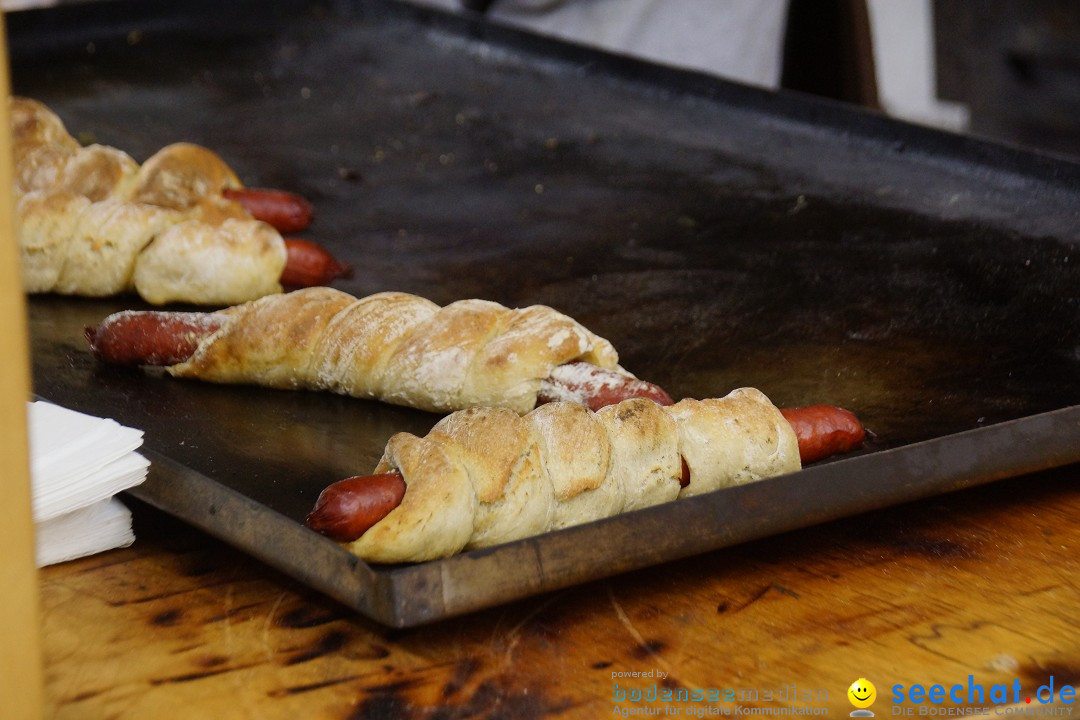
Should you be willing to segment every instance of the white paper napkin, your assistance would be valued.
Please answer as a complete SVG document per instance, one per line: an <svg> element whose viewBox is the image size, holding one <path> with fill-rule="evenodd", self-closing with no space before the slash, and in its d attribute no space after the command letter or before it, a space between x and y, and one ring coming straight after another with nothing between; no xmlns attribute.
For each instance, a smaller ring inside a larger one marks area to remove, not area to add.
<svg viewBox="0 0 1080 720"><path fill-rule="evenodd" d="M37 525L37 566L41 567L98 553L107 550L131 545L135 539L130 511L117 498L109 498L62 515Z"/></svg>
<svg viewBox="0 0 1080 720"><path fill-rule="evenodd" d="M150 463L136 451L143 442L143 431L123 426L113 420L95 417L41 401L28 404L28 422L33 514L37 531L37 561L39 567L132 544L131 513L114 495L144 482Z"/></svg>
<svg viewBox="0 0 1080 720"><path fill-rule="evenodd" d="M134 451L142 445L142 431L123 426L113 420L95 417L41 401L30 403L29 420L30 459L33 490L33 514L35 522L42 522L108 497L141 483L145 478L149 462Z"/></svg>

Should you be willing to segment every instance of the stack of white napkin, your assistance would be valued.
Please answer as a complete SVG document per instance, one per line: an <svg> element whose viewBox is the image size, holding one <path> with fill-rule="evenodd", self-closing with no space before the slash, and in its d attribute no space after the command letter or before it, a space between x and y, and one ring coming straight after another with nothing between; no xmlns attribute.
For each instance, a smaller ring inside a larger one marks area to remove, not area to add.
<svg viewBox="0 0 1080 720"><path fill-rule="evenodd" d="M143 431L122 426L113 420L94 417L45 402L29 402L28 415L33 516L36 526L38 568L128 545L134 541L130 511L114 496L119 492L143 483L150 463L136 451L142 444Z"/></svg>

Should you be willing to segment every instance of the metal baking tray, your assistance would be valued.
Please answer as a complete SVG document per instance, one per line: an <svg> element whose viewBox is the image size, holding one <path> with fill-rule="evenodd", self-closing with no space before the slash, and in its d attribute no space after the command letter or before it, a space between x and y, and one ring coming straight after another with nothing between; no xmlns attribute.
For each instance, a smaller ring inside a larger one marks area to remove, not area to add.
<svg viewBox="0 0 1080 720"><path fill-rule="evenodd" d="M425 433L439 418L432 414L325 394L206 384L97 364L88 353L81 329L120 309L145 307L134 297L89 300L37 295L29 303L35 393L46 399L144 429L152 475L133 494L204 529L387 625L412 626L615 573L1034 470L1080 461L1080 166L1065 160L909 125L810 97L766 92L392 2L119 2L22 12L7 17L14 91L48 102L80 139L116 145L141 160L165 144L186 139L218 150L249 185L292 189L314 202L317 220L307 233L356 267L355 277L334 285L356 295L400 289L443 303L476 296L515 306L543 302L566 312L615 344L625 367L678 396L713 397L747 384L762 389L780 406L833 403L856 411L874 434L862 452L797 473L437 562L391 567L366 565L300 524L321 489L334 480L370 471L394 431Z"/></svg>

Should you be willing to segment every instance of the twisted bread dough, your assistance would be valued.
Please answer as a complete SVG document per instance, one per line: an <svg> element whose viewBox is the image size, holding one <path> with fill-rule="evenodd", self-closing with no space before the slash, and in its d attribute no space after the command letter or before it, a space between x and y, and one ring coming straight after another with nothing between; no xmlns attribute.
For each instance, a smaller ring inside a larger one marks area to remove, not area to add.
<svg viewBox="0 0 1080 720"><path fill-rule="evenodd" d="M100 296L134 291L153 304L181 301L205 304L234 304L281 291L279 280L287 259L284 241L274 228L252 219L245 209L221 194L224 189L243 187L231 169L209 149L182 142L162 149L141 166L121 150L101 145L82 146L67 133L60 119L43 104L23 97L10 99L15 158L16 222L25 291Z"/></svg>
<svg viewBox="0 0 1080 720"><path fill-rule="evenodd" d="M535 407L541 382L558 365L578 360L621 372L616 351L606 339L599 338L571 318L543 305L511 310L494 302L472 299L457 301L443 308L419 296L396 292L381 293L360 299L331 288L316 287L263 298L216 313L228 319L215 333L202 339L188 361L167 367L172 375L225 383L252 383L272 387L323 390L444 413L476 405L499 405L523 414Z"/></svg>
<svg viewBox="0 0 1080 720"><path fill-rule="evenodd" d="M391 437L374 473L400 472L408 486L400 505L346 547L362 559L380 563L417 562L449 556L460 551L498 544L693 495L800 470L797 439L784 417L759 390L743 387L720 399L684 400L668 408L639 397L592 412L579 405L564 402L544 405L522 417L506 409L485 407L467 409L447 416L423 439L403 432ZM690 469L691 484L680 490L683 459Z"/></svg>

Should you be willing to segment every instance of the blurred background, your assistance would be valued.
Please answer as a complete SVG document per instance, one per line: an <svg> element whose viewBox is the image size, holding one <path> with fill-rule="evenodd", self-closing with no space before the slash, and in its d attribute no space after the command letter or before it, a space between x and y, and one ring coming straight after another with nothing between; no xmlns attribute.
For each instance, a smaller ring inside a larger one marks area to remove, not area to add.
<svg viewBox="0 0 1080 720"><path fill-rule="evenodd" d="M1018 144L1061 155L1080 156L1080 2L1070 0L690 0L410 0L456 12L481 13L496 22L763 87L807 92L875 108L904 120Z"/></svg>
<svg viewBox="0 0 1080 720"><path fill-rule="evenodd" d="M654 0L400 0L462 14L481 15L494 22L761 87L801 91L866 106L912 122L998 140L1073 158L1080 156L1080 2L1076 0ZM0 7L8 12L67 3L108 2L104 0L0 0Z"/></svg>

